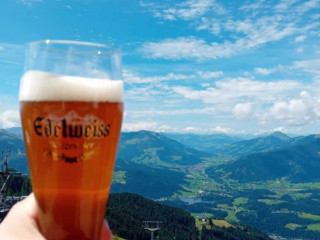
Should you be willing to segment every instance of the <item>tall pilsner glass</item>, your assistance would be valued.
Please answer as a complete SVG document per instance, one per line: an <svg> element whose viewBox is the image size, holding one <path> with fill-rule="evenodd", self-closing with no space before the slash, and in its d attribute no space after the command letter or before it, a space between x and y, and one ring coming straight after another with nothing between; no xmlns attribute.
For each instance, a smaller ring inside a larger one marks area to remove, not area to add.
<svg viewBox="0 0 320 240"><path fill-rule="evenodd" d="M33 190L40 209L39 218L39 228L47 240L99 240L112 177L123 113L123 83L121 79L121 59L120 52L116 49L107 45L68 41L47 41L31 42L27 48L25 68L25 72L21 80L19 98L22 124L30 171Z"/></svg>

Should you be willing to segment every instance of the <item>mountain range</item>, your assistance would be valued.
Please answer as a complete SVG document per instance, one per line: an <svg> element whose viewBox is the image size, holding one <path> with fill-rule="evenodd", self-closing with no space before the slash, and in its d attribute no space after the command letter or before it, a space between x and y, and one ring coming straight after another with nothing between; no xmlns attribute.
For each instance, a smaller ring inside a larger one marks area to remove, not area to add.
<svg viewBox="0 0 320 240"><path fill-rule="evenodd" d="M125 182L119 183L117 188L122 191L136 189L136 193L143 193L146 186L150 191L157 186L166 189L169 194L178 190L186 175L185 167L198 166L204 163L214 165L214 159L232 156L232 160L216 166L207 167L206 173L215 179L229 173L232 179L242 181L261 181L284 177L294 182L315 180L319 178L318 173L320 169L320 135L311 135L292 138L280 132L276 132L269 135L236 142L234 137L218 136L222 139L220 151L216 154L200 151L185 145L169 137L170 134L164 135L159 133L147 131L122 133L118 150L118 158L115 170L124 174ZM22 138L12 133L8 130L0 130L0 149L10 148L11 152L10 159L10 167L23 172L28 172L24 145ZM211 137L203 135L194 135L196 145L206 145ZM130 187L131 183L130 179L144 184L135 184ZM184 137L191 141L192 134ZM16 127L13 132L20 132ZM218 147L218 140L213 142ZM159 193L151 196L158 196L163 193Z"/></svg>
<svg viewBox="0 0 320 240"><path fill-rule="evenodd" d="M319 138L320 138L320 135L315 134L313 135L294 137L292 138L288 136L281 132L275 132L270 135L259 137L230 144L223 149L224 154L236 157L241 157L255 153L268 152L273 151L287 147L301 144L311 142Z"/></svg>
<svg viewBox="0 0 320 240"><path fill-rule="evenodd" d="M320 239L320 217L318 210L320 195L319 187L320 155L320 135L315 134L306 136L290 137L280 132L248 139L236 139L232 136L213 136L188 134L188 136L158 133L147 131L140 131L121 134L117 160L113 177L111 192L115 193L124 192L131 192L172 205L182 207L194 213L208 212L229 221L240 221L256 227L265 232L296 238L305 236L309 239ZM4 155L10 148L9 167L26 173L28 169L23 141L19 136L9 131L19 132L19 129L0 130L0 150L4 149ZM4 156L0 154L0 165ZM210 146L210 138L213 142ZM210 232L204 231L210 236Z"/></svg>
<svg viewBox="0 0 320 240"><path fill-rule="evenodd" d="M211 177L216 179L228 174L230 178L243 182L258 181L265 181L273 179L280 179L284 177L293 182L305 182L319 180L320 178L319 171L320 173L320 139L316 138L315 140L311 138L314 141L302 143L292 146L287 147L274 151L252 154L224 164L217 167L213 167L206 169L206 173Z"/></svg>
<svg viewBox="0 0 320 240"><path fill-rule="evenodd" d="M124 159L130 161L142 164L151 165L166 165L170 164L179 165L192 165L197 164L202 162L204 158L212 157L214 155L208 153L199 151L185 145L177 141L163 135L159 133L142 130L143 131L136 132L122 133L118 150L118 158Z"/></svg>

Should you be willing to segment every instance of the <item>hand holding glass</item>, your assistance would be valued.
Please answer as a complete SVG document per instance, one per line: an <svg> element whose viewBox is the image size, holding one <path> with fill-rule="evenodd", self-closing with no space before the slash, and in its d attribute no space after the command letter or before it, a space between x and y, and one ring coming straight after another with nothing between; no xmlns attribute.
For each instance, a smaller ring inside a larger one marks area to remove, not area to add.
<svg viewBox="0 0 320 240"><path fill-rule="evenodd" d="M100 240L100 234L105 212L107 198L109 193L121 126L123 109L123 84L121 80L121 59L119 50L105 45L79 42L61 41L48 41L43 41L30 43L27 50L26 66L25 73L21 80L20 89L20 105L22 125L28 158L33 190L40 208L39 224L41 232L49 240Z"/></svg>

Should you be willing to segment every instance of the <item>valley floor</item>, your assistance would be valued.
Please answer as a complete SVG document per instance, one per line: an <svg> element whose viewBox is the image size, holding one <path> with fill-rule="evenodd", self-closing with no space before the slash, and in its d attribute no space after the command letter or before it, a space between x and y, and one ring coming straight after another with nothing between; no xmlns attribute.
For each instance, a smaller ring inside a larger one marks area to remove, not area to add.
<svg viewBox="0 0 320 240"><path fill-rule="evenodd" d="M223 178L215 180L211 179L205 174L204 170L199 167L188 169L187 180L187 184L183 185L183 189L177 192L169 198L163 198L158 200L166 203L183 208L191 212L199 214L204 214L218 218L225 219L226 221L251 225L266 233L273 235L274 239L288 238L315 239L320 239L320 182L293 183L285 179L279 179L271 181L242 183L228 178L228 174Z"/></svg>

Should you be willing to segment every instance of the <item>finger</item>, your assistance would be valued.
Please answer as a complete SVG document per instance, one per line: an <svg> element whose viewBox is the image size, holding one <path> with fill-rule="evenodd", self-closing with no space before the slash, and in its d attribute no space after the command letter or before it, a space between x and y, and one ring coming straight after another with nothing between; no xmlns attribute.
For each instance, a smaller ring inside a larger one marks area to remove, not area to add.
<svg viewBox="0 0 320 240"><path fill-rule="evenodd" d="M39 231L36 221L37 213L37 205L33 195L29 195L28 197L14 205L9 212L6 217L0 225L0 239L13 240L19 239L42 240L46 240Z"/></svg>
<svg viewBox="0 0 320 240"><path fill-rule="evenodd" d="M102 227L101 236L101 240L111 240L112 238L112 233L109 228L108 224L106 220L105 219Z"/></svg>
<svg viewBox="0 0 320 240"><path fill-rule="evenodd" d="M27 215L31 217L31 218L36 220L38 216L38 205L36 201L35 197L33 193L30 194L30 195L18 203L17 202L17 207L18 207L22 208L22 212L23 210Z"/></svg>

